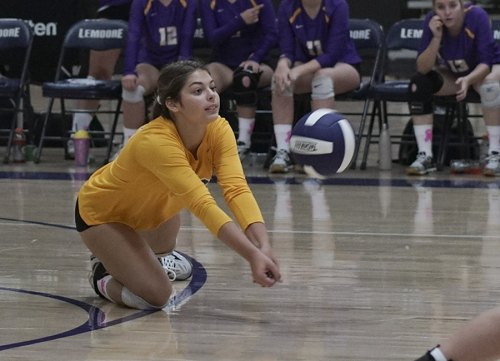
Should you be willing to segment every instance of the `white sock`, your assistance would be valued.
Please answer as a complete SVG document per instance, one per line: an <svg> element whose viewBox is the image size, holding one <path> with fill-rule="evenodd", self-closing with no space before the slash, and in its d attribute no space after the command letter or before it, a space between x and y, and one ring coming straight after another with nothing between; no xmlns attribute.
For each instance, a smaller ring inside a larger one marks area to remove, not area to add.
<svg viewBox="0 0 500 361"><path fill-rule="evenodd" d="M492 154L490 153L494 151L500 153L500 126L497 125L493 126L490 125L485 128L487 128L489 145L489 150L488 154Z"/></svg>
<svg viewBox="0 0 500 361"><path fill-rule="evenodd" d="M238 141L244 142L247 146L251 146L251 135L252 135L255 123L255 119L253 118L249 118L239 117L238 120L239 129L238 136Z"/></svg>
<svg viewBox="0 0 500 361"><path fill-rule="evenodd" d="M75 132L78 130L87 130L89 127L91 120L92 122L93 116L89 113L75 113L73 117L72 131Z"/></svg>
<svg viewBox="0 0 500 361"><path fill-rule="evenodd" d="M125 145L136 132L138 130L134 128L129 128L123 127L123 131L124 135L123 145Z"/></svg>
<svg viewBox="0 0 500 361"><path fill-rule="evenodd" d="M107 285L112 278L112 276L110 275L106 275L106 276L102 278L97 281L97 287L99 291L105 298L114 303L116 302L112 299L111 298L107 292Z"/></svg>
<svg viewBox="0 0 500 361"><path fill-rule="evenodd" d="M277 124L275 125L274 126L274 130L277 146L277 150L284 149L289 152L289 143L291 135L292 128L292 124Z"/></svg>
<svg viewBox="0 0 500 361"><path fill-rule="evenodd" d="M123 286L121 294L122 302L128 307L137 309L146 310L160 309L166 306L168 304L167 303L164 305L160 307L156 307L150 304L142 298L141 297L136 295L129 290L124 286Z"/></svg>
<svg viewBox="0 0 500 361"><path fill-rule="evenodd" d="M430 354L435 360L436 361L448 361L446 357L444 355L439 348L440 347L435 347L435 348L431 350Z"/></svg>
<svg viewBox="0 0 500 361"><path fill-rule="evenodd" d="M432 124L424 124L422 125L414 125L414 130L419 152L425 152L428 156L433 157L432 148L432 131L433 127Z"/></svg>

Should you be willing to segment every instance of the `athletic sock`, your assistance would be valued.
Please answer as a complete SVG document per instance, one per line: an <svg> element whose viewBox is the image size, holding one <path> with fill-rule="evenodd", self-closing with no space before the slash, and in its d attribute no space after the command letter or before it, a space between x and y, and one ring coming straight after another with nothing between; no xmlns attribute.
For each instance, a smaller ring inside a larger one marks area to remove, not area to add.
<svg viewBox="0 0 500 361"><path fill-rule="evenodd" d="M251 135L252 135L255 123L255 119L253 118L249 118L239 117L238 120L238 124L239 128L238 133L238 141L240 141L244 143L248 146L252 145L251 144Z"/></svg>
<svg viewBox="0 0 500 361"><path fill-rule="evenodd" d="M86 130L88 129L93 117L90 113L75 113L73 117L72 131L75 132L78 130Z"/></svg>
<svg viewBox="0 0 500 361"><path fill-rule="evenodd" d="M432 124L424 124L422 125L414 125L414 130L419 152L425 152L427 156L433 157L432 146Z"/></svg>
<svg viewBox="0 0 500 361"><path fill-rule="evenodd" d="M125 145L136 132L138 130L134 128L129 128L123 127L123 132L124 136L123 145Z"/></svg>
<svg viewBox="0 0 500 361"><path fill-rule="evenodd" d="M284 149L288 151L289 151L289 141L291 136L292 126L291 124L276 124L278 125L274 125L274 130L277 146L277 150Z"/></svg>
<svg viewBox="0 0 500 361"><path fill-rule="evenodd" d="M109 296L109 295L107 291L107 285L112 278L112 276L111 275L107 275L102 278L98 280L97 281L97 287L99 291L105 298L114 303L116 302Z"/></svg>
<svg viewBox="0 0 500 361"><path fill-rule="evenodd" d="M489 143L489 150L488 154L490 154L494 151L500 153L500 126L494 125L496 126L487 126L488 137Z"/></svg>
<svg viewBox="0 0 500 361"><path fill-rule="evenodd" d="M438 346L437 346L429 352L429 353L434 360L437 361L448 361L447 359L441 351L438 344Z"/></svg>

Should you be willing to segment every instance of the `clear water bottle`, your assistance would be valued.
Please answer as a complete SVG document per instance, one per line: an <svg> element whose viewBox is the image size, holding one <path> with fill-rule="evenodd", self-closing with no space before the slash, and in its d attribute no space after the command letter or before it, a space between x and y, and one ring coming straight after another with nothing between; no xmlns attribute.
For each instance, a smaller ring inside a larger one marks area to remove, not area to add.
<svg viewBox="0 0 500 361"><path fill-rule="evenodd" d="M489 149L489 139L488 134L486 134L481 137L479 149L479 158L480 160L484 160L488 155Z"/></svg>
<svg viewBox="0 0 500 361"><path fill-rule="evenodd" d="M379 139L379 170L391 170L392 166L392 152L390 135L388 129L387 123L383 123Z"/></svg>

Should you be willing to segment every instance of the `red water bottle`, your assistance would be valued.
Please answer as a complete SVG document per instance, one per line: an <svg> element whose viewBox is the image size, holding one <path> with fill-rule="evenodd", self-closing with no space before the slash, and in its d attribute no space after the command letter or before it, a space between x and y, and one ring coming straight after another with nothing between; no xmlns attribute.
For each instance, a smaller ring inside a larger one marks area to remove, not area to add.
<svg viewBox="0 0 500 361"><path fill-rule="evenodd" d="M15 131L13 142L13 162L16 163L24 163L26 159L25 158L25 152L26 140L24 132L25 131L21 128L16 128Z"/></svg>

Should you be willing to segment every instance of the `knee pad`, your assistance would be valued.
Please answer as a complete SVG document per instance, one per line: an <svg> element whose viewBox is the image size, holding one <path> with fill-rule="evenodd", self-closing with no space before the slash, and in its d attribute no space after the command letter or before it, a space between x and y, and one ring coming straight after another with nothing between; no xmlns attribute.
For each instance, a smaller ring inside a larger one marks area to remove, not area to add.
<svg viewBox="0 0 500 361"><path fill-rule="evenodd" d="M239 67L233 72L233 88L234 96L235 100L238 105L242 105L255 106L257 103L257 90L259 81L261 74L254 72L250 69L246 69Z"/></svg>
<svg viewBox="0 0 500 361"><path fill-rule="evenodd" d="M479 87L479 92L481 100L481 104L486 108L500 108L500 83L497 81L488 81L484 83Z"/></svg>
<svg viewBox="0 0 500 361"><path fill-rule="evenodd" d="M294 93L293 88L293 86L290 86L286 87L282 92L280 89L279 90L277 85L274 76L272 79L271 86L271 90L274 95L274 93L287 97L293 97Z"/></svg>
<svg viewBox="0 0 500 361"><path fill-rule="evenodd" d="M161 309L167 306L168 302L161 306L154 306L150 304L140 297L133 293L124 286L121 293L122 302L129 307L142 310L152 310Z"/></svg>
<svg viewBox="0 0 500 361"><path fill-rule="evenodd" d="M418 115L429 114L433 112L433 94L437 92L443 86L444 82L443 77L437 71L431 71L426 74L417 74L412 77L409 84L410 112L413 115Z"/></svg>
<svg viewBox="0 0 500 361"><path fill-rule="evenodd" d="M142 85L138 85L135 90L131 91L130 91L123 89L122 92L122 99L127 102L133 103L137 103L143 101L145 90L143 86Z"/></svg>
<svg viewBox="0 0 500 361"><path fill-rule="evenodd" d="M319 100L330 99L334 97L334 88L332 79L328 76L321 75L317 76L314 76L312 80L312 87L311 100Z"/></svg>

